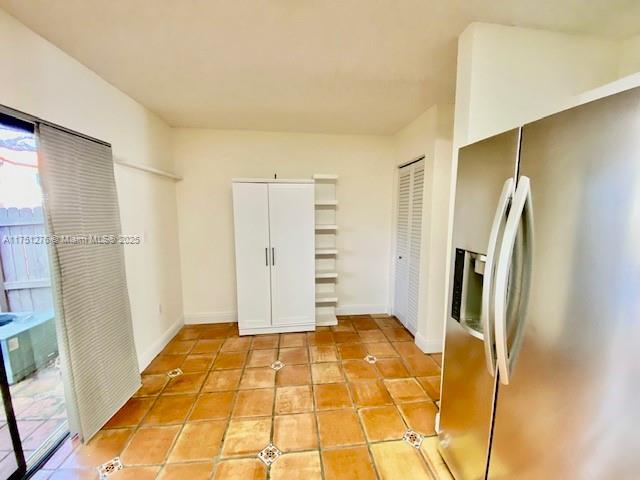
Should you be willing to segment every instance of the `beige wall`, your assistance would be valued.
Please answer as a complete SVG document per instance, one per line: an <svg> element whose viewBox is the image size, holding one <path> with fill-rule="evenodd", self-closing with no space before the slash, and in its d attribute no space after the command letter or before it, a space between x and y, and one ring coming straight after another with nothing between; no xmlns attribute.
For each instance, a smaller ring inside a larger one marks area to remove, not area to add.
<svg viewBox="0 0 640 480"><path fill-rule="evenodd" d="M423 155L425 156L425 189L424 193L421 262L419 285L420 290L416 342L425 352L441 352L442 344L446 285L444 279L446 267L447 229L449 202L449 189L451 174L451 145L453 105L439 105L430 108L394 136L395 155L395 166L399 165ZM393 255L390 260L391 270L395 264ZM392 228L392 245L395 244L394 233ZM397 189L397 168L394 174ZM391 289L391 305L393 297L393 288ZM394 192L394 213L396 197Z"/></svg>
<svg viewBox="0 0 640 480"><path fill-rule="evenodd" d="M140 105L54 46L0 10L0 57L5 68L0 69L0 103L112 143L114 159L169 170L173 168L169 147L171 130L167 125ZM124 233L145 235L143 246L125 247L125 257L136 347L141 368L148 363L182 322L182 308L175 194L175 184L160 177L121 167L116 167L116 179Z"/></svg>
<svg viewBox="0 0 640 480"><path fill-rule="evenodd" d="M177 170L185 179L178 184L178 210L182 267L185 322L221 321L235 319L236 303L231 180L235 177L272 177L276 172L279 178L309 178L315 173L338 174L337 195L339 206L337 211L339 256L337 261L338 279L339 313L385 312L388 306L391 206L393 163L393 143L391 137L371 136L328 135L243 131L177 129L174 136L173 151Z"/></svg>

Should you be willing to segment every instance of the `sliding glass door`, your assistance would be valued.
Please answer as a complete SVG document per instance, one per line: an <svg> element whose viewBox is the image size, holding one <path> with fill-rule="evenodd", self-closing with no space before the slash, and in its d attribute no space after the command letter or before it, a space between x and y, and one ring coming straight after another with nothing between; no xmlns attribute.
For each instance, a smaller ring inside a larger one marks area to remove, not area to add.
<svg viewBox="0 0 640 480"><path fill-rule="evenodd" d="M9 387L3 362L0 362L0 419L1 424L0 433L0 480L4 480L21 478L26 471L26 465L22 449L21 442L15 417L11 401Z"/></svg>

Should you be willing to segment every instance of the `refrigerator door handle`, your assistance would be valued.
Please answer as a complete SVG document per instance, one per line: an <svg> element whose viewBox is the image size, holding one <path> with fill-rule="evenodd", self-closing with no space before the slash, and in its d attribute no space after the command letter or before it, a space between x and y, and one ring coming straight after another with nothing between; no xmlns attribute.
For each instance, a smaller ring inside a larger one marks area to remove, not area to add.
<svg viewBox="0 0 640 480"><path fill-rule="evenodd" d="M512 374L513 366L523 339L527 305L528 301L533 243L533 213L531 197L530 178L521 175L514 195L497 261L495 284L494 308L495 314L495 330L497 363L501 384L509 385ZM522 281L516 314L516 328L510 351L508 344L507 319L508 285L512 258L519 226L524 218L524 263L522 271Z"/></svg>
<svg viewBox="0 0 640 480"><path fill-rule="evenodd" d="M495 362L494 346L495 342L494 327L494 319L491 310L492 306L491 301L494 293L493 284L495 269L495 259L499 233L503 227L513 193L514 182L513 178L509 178L504 183L502 191L498 202L489 237L484 274L482 293L481 318L483 333L485 356L487 369L491 376L495 376L496 367Z"/></svg>

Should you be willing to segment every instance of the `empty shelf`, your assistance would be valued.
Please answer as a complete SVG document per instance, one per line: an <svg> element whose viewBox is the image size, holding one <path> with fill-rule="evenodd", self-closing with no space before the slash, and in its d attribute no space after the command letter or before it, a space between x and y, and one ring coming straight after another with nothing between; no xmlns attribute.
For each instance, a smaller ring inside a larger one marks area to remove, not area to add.
<svg viewBox="0 0 640 480"><path fill-rule="evenodd" d="M315 204L316 207L331 207L339 205L337 200L324 200L322 201L316 201Z"/></svg>
<svg viewBox="0 0 640 480"><path fill-rule="evenodd" d="M336 271L330 270L316 270L315 274L315 278L318 279L326 279L337 278L338 275Z"/></svg>
<svg viewBox="0 0 640 480"><path fill-rule="evenodd" d="M334 293L316 293L316 297L315 300L316 304L337 303L338 299L337 295Z"/></svg>
<svg viewBox="0 0 640 480"><path fill-rule="evenodd" d="M335 248L319 248L315 250L315 255L318 256L326 256L337 255L339 251Z"/></svg>
<svg viewBox="0 0 640 480"><path fill-rule="evenodd" d="M316 317L316 325L319 326L333 326L338 324L337 319L337 317L333 314L317 314Z"/></svg>
<svg viewBox="0 0 640 480"><path fill-rule="evenodd" d="M336 231L337 229L337 225L333 224L316 224L315 226L315 230L332 231Z"/></svg>

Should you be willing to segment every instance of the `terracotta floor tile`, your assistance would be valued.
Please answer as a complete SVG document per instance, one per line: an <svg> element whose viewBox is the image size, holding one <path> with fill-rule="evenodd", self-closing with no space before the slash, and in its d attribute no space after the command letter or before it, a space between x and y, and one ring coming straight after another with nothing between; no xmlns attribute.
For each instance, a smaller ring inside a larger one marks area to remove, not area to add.
<svg viewBox="0 0 640 480"><path fill-rule="evenodd" d="M171 379L163 391L163 395L168 394L180 394L197 393L200 389L207 375L204 371L197 373L185 373L176 377Z"/></svg>
<svg viewBox="0 0 640 480"><path fill-rule="evenodd" d="M181 428L180 424L175 426L159 427L142 427L135 432L130 442L121 455L121 459L124 465L140 465L163 464L169 451Z"/></svg>
<svg viewBox="0 0 640 480"><path fill-rule="evenodd" d="M389 316L389 317L374 318L374 321L378 324L379 328L383 329L392 328L403 328L402 324L394 317Z"/></svg>
<svg viewBox="0 0 640 480"><path fill-rule="evenodd" d="M63 463L62 468L93 468L95 473L95 467L120 454L133 433L133 429L113 429L111 430L101 430L86 444L80 444L67 458Z"/></svg>
<svg viewBox="0 0 640 480"><path fill-rule="evenodd" d="M349 382L354 382L371 380L375 380L379 376L375 366L363 360L347 360L342 362L343 369Z"/></svg>
<svg viewBox="0 0 640 480"><path fill-rule="evenodd" d="M317 448L317 432L315 415L312 413L303 413L299 414L274 416L274 432L273 443L283 452L306 450Z"/></svg>
<svg viewBox="0 0 640 480"><path fill-rule="evenodd" d="M344 317L338 316L337 319L338 324L334 326L330 327L333 332L342 332L347 331L354 332L355 330L352 323L351 322L348 317Z"/></svg>
<svg viewBox="0 0 640 480"><path fill-rule="evenodd" d="M333 447L360 444L365 442L358 418L355 410L349 409L326 411L317 413L318 425L321 445L323 449Z"/></svg>
<svg viewBox="0 0 640 480"><path fill-rule="evenodd" d="M274 399L274 389L258 389L256 390L244 390L238 391L237 396L236 403L232 413L233 418L246 417L256 417L272 415Z"/></svg>
<svg viewBox="0 0 640 480"><path fill-rule="evenodd" d="M273 387L275 384L276 371L269 367L262 367L260 368L249 368L245 369L239 385L239 390L247 389L266 388Z"/></svg>
<svg viewBox="0 0 640 480"><path fill-rule="evenodd" d="M229 424L222 450L222 455L226 457L232 456L255 455L266 446L270 443L272 417L252 419L232 419Z"/></svg>
<svg viewBox="0 0 640 480"><path fill-rule="evenodd" d="M398 341L398 342L403 341L414 341L410 334L406 329L402 328L386 328L381 330L389 340L393 342Z"/></svg>
<svg viewBox="0 0 640 480"><path fill-rule="evenodd" d="M337 363L320 363L311 365L312 378L314 384L334 383L345 382L340 364L336 362Z"/></svg>
<svg viewBox="0 0 640 480"><path fill-rule="evenodd" d="M338 346L338 349L342 360L355 359L363 359L367 353L364 344L360 343L356 343L352 344L342 344Z"/></svg>
<svg viewBox="0 0 640 480"><path fill-rule="evenodd" d="M289 386L311 384L311 375L309 365L287 365L277 372L276 377L276 386Z"/></svg>
<svg viewBox="0 0 640 480"><path fill-rule="evenodd" d="M169 457L168 461L171 463L191 461L206 461L210 460L219 453L227 422L222 420L204 422L190 423L185 424Z"/></svg>
<svg viewBox="0 0 640 480"><path fill-rule="evenodd" d="M435 417L438 410L435 404L431 401L427 401L423 402L407 403L399 405L399 409L404 419L411 429L425 436L435 435Z"/></svg>
<svg viewBox="0 0 640 480"><path fill-rule="evenodd" d="M236 369L244 367L246 360L247 352L220 352L215 359L213 368L218 370L225 369Z"/></svg>
<svg viewBox="0 0 640 480"><path fill-rule="evenodd" d="M381 375L385 378L400 378L409 377L410 375L402 362L399 358L381 358L383 359L378 359L375 365Z"/></svg>
<svg viewBox="0 0 640 480"><path fill-rule="evenodd" d="M319 451L315 451L294 453L289 453L282 456L271 466L270 475L270 479L275 480L322 480L320 456Z"/></svg>
<svg viewBox="0 0 640 480"><path fill-rule="evenodd" d="M252 345L252 349L256 350L259 349L274 349L278 348L279 344L279 340L280 334L271 334L269 335L263 335L255 336Z"/></svg>
<svg viewBox="0 0 640 480"><path fill-rule="evenodd" d="M435 354L430 354L431 358L440 366L442 366L442 354L440 353L433 353Z"/></svg>
<svg viewBox="0 0 640 480"><path fill-rule="evenodd" d="M359 335L362 343L375 343L386 342L387 339L380 329L374 330L363 330L359 331Z"/></svg>
<svg viewBox="0 0 640 480"><path fill-rule="evenodd" d="M428 479L432 478L427 467L418 450L410 446L407 442L400 440L401 441L386 442L374 444L370 446L379 475L381 480L423 479Z"/></svg>
<svg viewBox="0 0 640 480"><path fill-rule="evenodd" d="M137 426L143 419L156 399L152 397L142 397L140 398L132 398L109 420L105 426L105 428L113 428L120 427Z"/></svg>
<svg viewBox="0 0 640 480"><path fill-rule="evenodd" d="M339 360L336 348L333 346L330 345L326 346L313 346L309 347L310 351L311 361L312 363L335 362Z"/></svg>
<svg viewBox="0 0 640 480"><path fill-rule="evenodd" d="M151 396L155 396L159 394L167 383L169 379L166 374L156 374L152 375L142 375L141 377L142 385L133 397Z"/></svg>
<svg viewBox="0 0 640 480"><path fill-rule="evenodd" d="M182 423L184 422L196 398L196 395L171 395L167 396L160 396L145 418L142 424L149 425L164 425Z"/></svg>
<svg viewBox="0 0 640 480"><path fill-rule="evenodd" d="M143 372L145 374L165 374L169 371L180 367L185 359L187 355L158 355L149 365Z"/></svg>
<svg viewBox="0 0 640 480"><path fill-rule="evenodd" d="M240 351L245 352L249 350L251 346L252 337L239 337L237 338L227 338L223 344L221 348L221 352L238 352Z"/></svg>
<svg viewBox="0 0 640 480"><path fill-rule="evenodd" d="M109 476L109 480L155 480L161 467L153 467L149 466L143 467L126 467L121 470L116 472Z"/></svg>
<svg viewBox="0 0 640 480"><path fill-rule="evenodd" d="M262 480L267 478L267 468L265 464L258 459L238 459L236 460L224 460L217 464L213 480Z"/></svg>
<svg viewBox="0 0 640 480"><path fill-rule="evenodd" d="M281 387L276 389L275 408L275 414L288 414L308 412L313 410L313 399L311 386L307 385L301 386Z"/></svg>
<svg viewBox="0 0 640 480"><path fill-rule="evenodd" d="M426 355L422 354L421 355L409 356L402 358L409 372L414 376L431 376L440 375L440 367L433 359Z"/></svg>
<svg viewBox="0 0 640 480"><path fill-rule="evenodd" d="M384 380L384 384L385 386L396 403L400 403L420 401L428 400L428 397L417 381L413 378L409 378L405 379L398 379Z"/></svg>
<svg viewBox="0 0 640 480"><path fill-rule="evenodd" d="M309 363L309 359L308 352L306 347L293 347L289 348L280 348L278 355L278 359L286 365L305 364Z"/></svg>
<svg viewBox="0 0 640 480"><path fill-rule="evenodd" d="M368 316L352 316L351 321L353 325L358 331L367 330L375 330L379 328L377 324L373 319Z"/></svg>
<svg viewBox="0 0 640 480"><path fill-rule="evenodd" d="M362 409L358 411L361 418L367 439L371 442L396 439L402 438L407 428L395 406L385 406L383 407L371 407Z"/></svg>
<svg viewBox="0 0 640 480"><path fill-rule="evenodd" d="M395 350L403 357L418 355L425 355L415 344L413 341L405 341L403 342L393 342L392 344Z"/></svg>
<svg viewBox="0 0 640 480"><path fill-rule="evenodd" d="M317 410L331 410L349 408L353 406L346 384L342 383L336 383L334 384L328 384L316 385L314 388L314 392Z"/></svg>
<svg viewBox="0 0 640 480"><path fill-rule="evenodd" d="M392 399L383 383L379 381L369 381L367 382L360 382L350 383L349 387L351 391L354 403L359 407L374 406L380 406L392 404Z"/></svg>
<svg viewBox="0 0 640 480"><path fill-rule="evenodd" d="M190 421L217 419L224 419L230 416L235 396L235 392L231 391L225 391L223 392L203 393L197 398L189 417Z"/></svg>
<svg viewBox="0 0 640 480"><path fill-rule="evenodd" d="M331 331L318 331L314 332L308 332L307 337L308 344L316 346L321 345L330 345L334 344L333 336Z"/></svg>
<svg viewBox="0 0 640 480"><path fill-rule="evenodd" d="M206 392L219 391L234 390L238 387L242 373L242 369L237 369L233 370L217 370L211 371L206 379L202 389L202 391Z"/></svg>
<svg viewBox="0 0 640 480"><path fill-rule="evenodd" d="M358 334L354 331L348 331L346 332L334 332L333 337L336 344L355 343L360 343L361 340Z"/></svg>
<svg viewBox="0 0 640 480"><path fill-rule="evenodd" d="M204 354L189 354L180 369L185 373L206 372L212 367L214 360L216 354L206 353Z"/></svg>
<svg viewBox="0 0 640 480"><path fill-rule="evenodd" d="M202 339L197 341L194 347L191 352L192 354L205 353L217 353L220 349L224 341L223 339Z"/></svg>
<svg viewBox="0 0 640 480"><path fill-rule="evenodd" d="M250 350L248 360L246 366L249 367L268 367L276 360L278 352L277 349L264 349L260 350Z"/></svg>
<svg viewBox="0 0 640 480"><path fill-rule="evenodd" d="M397 357L399 356L398 352L394 349L391 343L385 340L384 342L369 343L365 344L365 348L368 354L374 355L378 358Z"/></svg>
<svg viewBox="0 0 640 480"><path fill-rule="evenodd" d="M166 464L158 477L158 480L210 480L213 469L213 464L208 462L203 463L171 464Z"/></svg>
<svg viewBox="0 0 640 480"><path fill-rule="evenodd" d="M231 325L207 325L206 328L199 332L199 339L226 339L229 335L234 333L231 329Z"/></svg>
<svg viewBox="0 0 640 480"><path fill-rule="evenodd" d="M161 353L164 354L188 354L192 350L196 343L196 340L173 340L168 343Z"/></svg>
<svg viewBox="0 0 640 480"><path fill-rule="evenodd" d="M196 340L199 338L199 334L197 328L193 328L196 326L190 325L182 327L180 331L175 335L174 340Z"/></svg>
<svg viewBox="0 0 640 480"><path fill-rule="evenodd" d="M280 342L280 348L293 347L301 347L307 345L306 340L306 334L302 333L287 333L281 335Z"/></svg>
<svg viewBox="0 0 640 480"><path fill-rule="evenodd" d="M324 466L325 478L333 480L376 480L376 474L367 447L361 446L331 450L322 450L322 458Z"/></svg>
<svg viewBox="0 0 640 480"><path fill-rule="evenodd" d="M417 380L423 388L427 394L434 402L440 400L440 393L441 379L439 374L435 376L421 377L416 377Z"/></svg>

